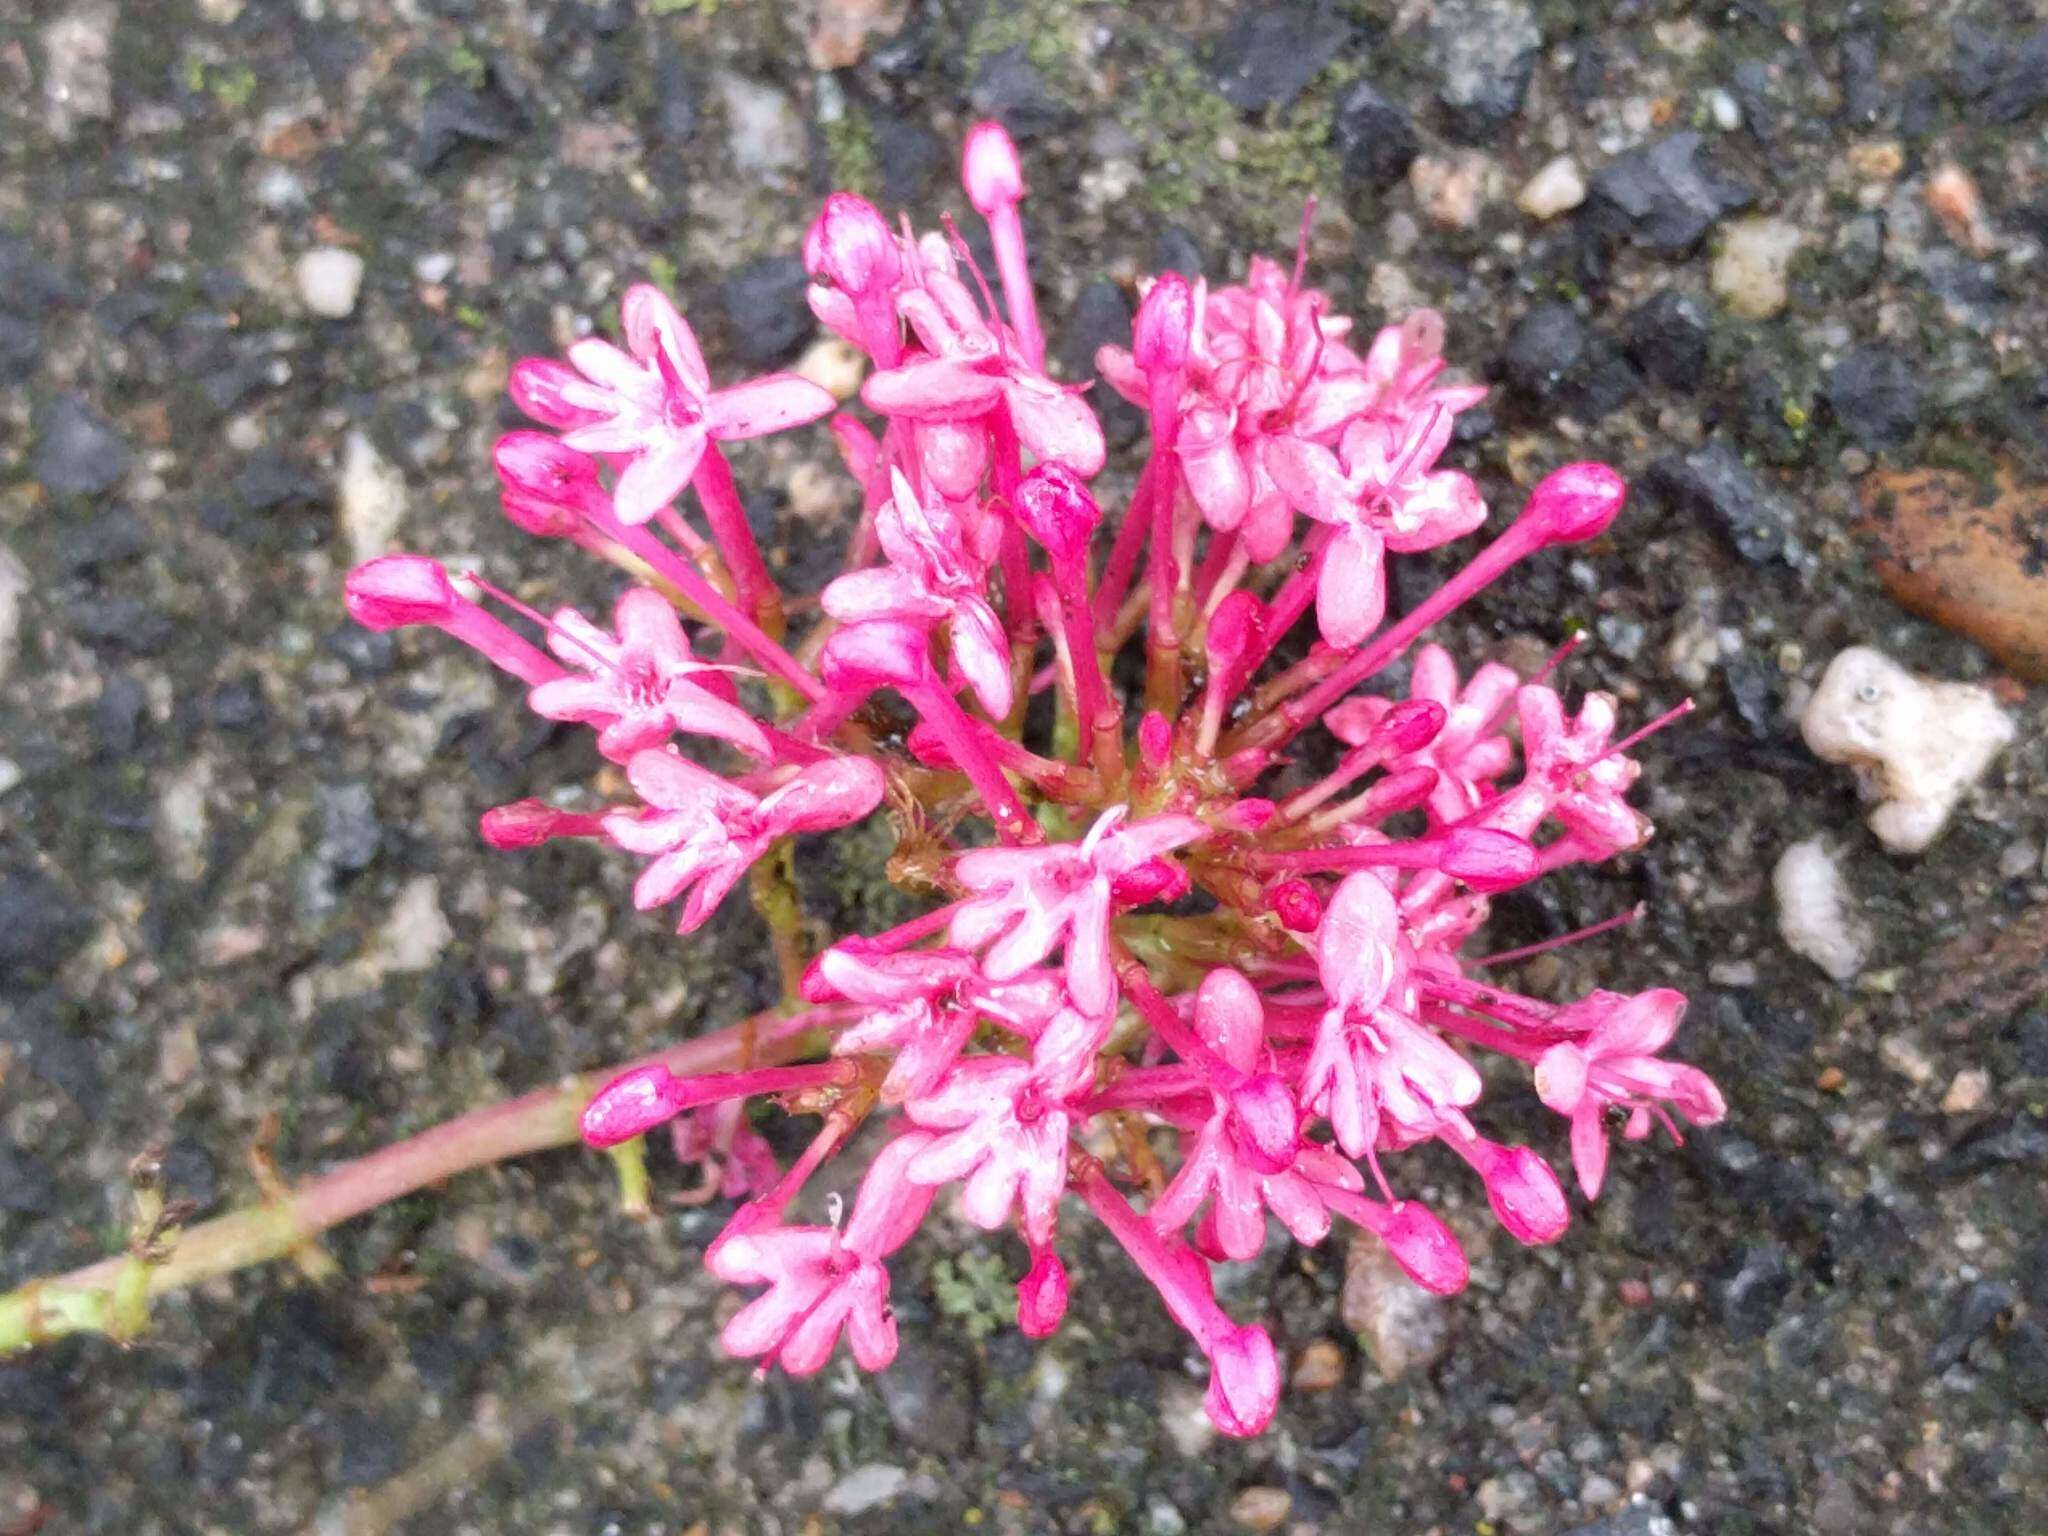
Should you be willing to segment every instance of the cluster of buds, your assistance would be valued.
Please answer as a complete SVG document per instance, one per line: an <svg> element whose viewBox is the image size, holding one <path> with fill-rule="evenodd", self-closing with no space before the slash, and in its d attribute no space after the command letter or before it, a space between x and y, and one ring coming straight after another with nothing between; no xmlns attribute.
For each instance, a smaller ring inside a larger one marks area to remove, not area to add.
<svg viewBox="0 0 2048 1536"><path fill-rule="evenodd" d="M595 338L513 370L512 398L548 431L513 431L494 451L506 515L534 534L571 541L631 575L609 630L568 608L547 616L415 555L371 560L348 579L349 609L368 626L435 625L527 684L534 712L591 727L620 799L525 800L484 814L482 835L502 849L582 836L644 860L632 896L641 911L680 905L680 932L701 926L744 878L778 942L790 1015L816 1049L693 1078L646 1066L610 1082L583 1115L587 1141L613 1147L666 1123L715 1192L742 1202L706 1256L716 1275L762 1291L724 1329L729 1352L802 1374L820 1369L843 1334L862 1367L885 1366L897 1347L887 1262L949 1185L969 1222L1022 1238L1018 1326L1034 1337L1056 1328L1068 1301L1059 1227L1079 1207L1101 1221L1211 1363L1208 1413L1227 1434L1255 1434L1274 1414L1281 1373L1270 1336L1217 1304L1211 1265L1256 1254L1273 1218L1300 1243L1320 1243L1339 1219L1370 1231L1421 1287L1459 1291L1468 1261L1449 1227L1400 1189L1387 1154L1436 1140L1474 1170L1501 1225L1524 1244L1554 1242L1568 1225L1566 1192L1537 1151L1488 1139L1472 1123L1484 1053L1527 1065L1542 1103L1569 1121L1570 1161L1588 1198L1601 1187L1611 1125L1631 1139L1724 1113L1704 1074L1660 1059L1685 1005L1670 989L1549 1004L1474 978L1490 962L1461 955L1497 892L1640 845L1651 829L1625 798L1639 771L1605 694L1568 709L1553 686L1490 661L1465 678L1423 632L1528 555L1601 535L1623 506L1624 484L1602 464L1565 465L1438 591L1389 622L1385 560L1478 532L1488 512L1471 478L1439 464L1456 416L1485 391L1443 379L1442 319L1423 311L1354 348L1348 322L1294 270L1258 259L1243 284L1214 288L1167 273L1145 288L1128 349L1105 348L1099 371L1149 416L1150 448L1120 523L1109 529L1089 481L1104 467L1104 436L1083 392L1048 376L1018 211L1025 184L1004 130L984 122L968 136L963 181L993 240L1001 307L958 235L896 231L860 197L833 194L804 242L816 317L871 358L859 415L792 374L716 390L689 326L659 291L638 285L623 298L621 346ZM741 504L721 444L825 419L863 500L842 573L813 597L778 590ZM852 825L886 806L898 829L889 877L930 902L914 921L811 951L772 852L784 838ZM865 1126L872 1153L849 1208L827 1189L827 1222L792 1220L796 1199ZM759 1096L820 1124L786 1169L741 1112ZM1314 726L1342 745L1312 773L1288 749ZM1357 690L1405 657L1406 697Z"/></svg>

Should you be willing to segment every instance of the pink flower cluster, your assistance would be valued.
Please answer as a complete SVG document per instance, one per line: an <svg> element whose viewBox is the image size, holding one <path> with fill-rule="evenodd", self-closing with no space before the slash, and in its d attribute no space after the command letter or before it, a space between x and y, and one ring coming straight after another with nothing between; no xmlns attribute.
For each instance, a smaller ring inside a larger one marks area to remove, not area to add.
<svg viewBox="0 0 2048 1536"><path fill-rule="evenodd" d="M716 1275L761 1290L724 1330L727 1350L802 1374L822 1367L843 1335L862 1367L885 1366L897 1348L887 1263L947 1188L970 1223L1020 1236L1019 1327L1046 1335L1067 1306L1060 1227L1085 1207L1127 1253L1211 1365L1208 1413L1229 1434L1257 1433L1273 1416L1282 1372L1269 1334L1218 1306L1211 1266L1257 1254L1273 1220L1304 1244L1347 1222L1373 1233L1418 1285L1447 1294L1466 1284L1467 1259L1449 1226L1402 1191L1388 1155L1434 1140L1474 1170L1501 1225L1522 1243L1552 1243L1568 1225L1567 1194L1537 1151L1488 1139L1473 1123L1484 1055L1527 1066L1540 1101L1567 1121L1571 1162L1586 1197L1599 1193L1613 1123L1630 1139L1722 1117L1721 1095L1699 1070L1662 1060L1685 1003L1670 989L1547 1004L1480 979L1465 950L1499 891L1639 846L1651 829L1625 798L1639 771L1605 694L1568 708L1554 687L1489 662L1466 677L1423 632L1522 558L1602 534L1623 506L1623 482L1599 463L1558 468L1439 591L1389 622L1386 559L1477 533L1488 512L1471 478L1438 462L1479 387L1445 381L1440 317L1419 312L1356 349L1325 296L1267 260L1227 288L1162 275L1145 288L1129 349L1104 349L1102 374L1149 415L1151 446L1121 519L1108 529L1095 491L1105 441L1083 391L1048 375L1018 212L1024 177L1005 132L985 122L967 140L964 184L991 229L1001 306L956 234L914 236L850 193L831 196L804 243L816 316L871 359L859 414L795 375L716 389L688 324L652 287L624 295L620 346L596 338L514 369L512 397L550 432L514 431L495 450L505 513L526 530L575 543L631 575L608 629L567 608L545 617L416 555L372 560L348 578L349 609L370 627L438 626L525 683L534 712L589 726L619 788L611 802L521 800L482 817L496 847L583 836L643 860L632 901L700 927L745 877L785 959L791 1033L813 1048L690 1079L648 1066L613 1080L586 1109L586 1140L611 1147L673 1121L679 1151L713 1171L704 1190L744 1200L707 1255ZM740 504L722 444L826 419L863 500L842 573L813 598L778 590ZM854 824L888 804L900 836L891 876L931 896L924 916L811 953L767 856L785 838ZM865 1126L872 1152L844 1219L796 1221L792 1206ZM809 1148L783 1169L737 1110L758 1095L821 1120ZM1308 770L1286 750L1316 725L1338 742L1334 768ZM1408 656L1406 697L1355 690Z"/></svg>

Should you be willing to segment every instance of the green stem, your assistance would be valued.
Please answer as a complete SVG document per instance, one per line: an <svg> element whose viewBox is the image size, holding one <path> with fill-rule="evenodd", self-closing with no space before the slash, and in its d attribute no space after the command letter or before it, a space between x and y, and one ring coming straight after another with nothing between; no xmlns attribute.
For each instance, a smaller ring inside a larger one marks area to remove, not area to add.
<svg viewBox="0 0 2048 1536"><path fill-rule="evenodd" d="M117 1255L61 1276L31 1281L0 1297L0 1356L24 1351L73 1333L92 1332L131 1338L150 1299L247 1267L293 1256L335 1225L459 1173L579 1141L579 1114L598 1086L633 1066L660 1063L679 1075L738 1067L743 1033L751 1027L754 1065L788 1062L819 1049L822 1042L808 1014L790 1017L773 1010L734 1026L613 1067L570 1077L552 1087L487 1106L306 1180L284 1197L260 1202L182 1231L162 1263L143 1264L130 1254Z"/></svg>

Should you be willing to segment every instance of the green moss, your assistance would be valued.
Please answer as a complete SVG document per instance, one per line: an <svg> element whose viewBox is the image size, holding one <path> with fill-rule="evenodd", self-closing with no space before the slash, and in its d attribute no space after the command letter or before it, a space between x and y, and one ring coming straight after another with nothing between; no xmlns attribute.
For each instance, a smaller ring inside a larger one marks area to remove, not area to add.
<svg viewBox="0 0 2048 1536"><path fill-rule="evenodd" d="M823 124L822 130L834 186L859 193L872 199L878 198L881 182L879 158L871 123L863 110L850 106L837 117Z"/></svg>
<svg viewBox="0 0 2048 1536"><path fill-rule="evenodd" d="M1014 48L1023 47L1026 59L1042 73L1055 74L1070 66L1078 53L1075 8L1071 0L1015 0L1011 4L987 7L970 30L963 51L963 70L970 76L985 60Z"/></svg>
<svg viewBox="0 0 2048 1536"><path fill-rule="evenodd" d="M997 1255L971 1251L935 1262L930 1275L931 1289L941 1313L954 1320L975 1340L985 1338L1014 1321L1016 1298L1004 1261Z"/></svg>
<svg viewBox="0 0 2048 1536"><path fill-rule="evenodd" d="M1188 55L1160 54L1133 80L1126 123L1138 139L1144 172L1140 191L1155 213L1171 217L1205 205L1226 207L1251 227L1289 228L1299 217L1303 199L1312 193L1333 191L1340 183L1340 166L1329 136L1338 71L1330 70L1297 102L1247 119L1219 95Z"/></svg>

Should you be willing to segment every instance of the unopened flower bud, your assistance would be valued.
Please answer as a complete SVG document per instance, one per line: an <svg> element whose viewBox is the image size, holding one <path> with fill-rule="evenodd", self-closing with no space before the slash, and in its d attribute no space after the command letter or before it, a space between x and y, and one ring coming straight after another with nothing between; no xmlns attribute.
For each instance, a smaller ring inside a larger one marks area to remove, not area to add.
<svg viewBox="0 0 2048 1536"><path fill-rule="evenodd" d="M1019 484L1013 504L1016 515L1027 531L1046 549L1056 568L1084 559L1102 515L1099 505L1079 476L1057 460L1038 464Z"/></svg>
<svg viewBox="0 0 2048 1536"><path fill-rule="evenodd" d="M1294 1097L1282 1079L1273 1073L1263 1073L1246 1078L1229 1092L1228 1125L1242 1161L1263 1175L1279 1174L1293 1165L1300 1150L1300 1112Z"/></svg>
<svg viewBox="0 0 2048 1536"><path fill-rule="evenodd" d="M1627 493L1626 483L1611 467L1593 461L1565 465L1547 475L1535 488L1521 516L1540 527L1548 543L1578 542L1590 539L1605 531L1622 509Z"/></svg>
<svg viewBox="0 0 2048 1536"><path fill-rule="evenodd" d="M533 797L488 809L480 819L480 834L491 847L501 850L517 850L537 846L573 827L596 819L562 811Z"/></svg>
<svg viewBox="0 0 2048 1536"><path fill-rule="evenodd" d="M1216 824L1221 830L1255 835L1269 823L1278 812L1278 806L1270 799L1262 797L1247 797L1232 804L1218 816Z"/></svg>
<svg viewBox="0 0 2048 1536"><path fill-rule="evenodd" d="M865 199L848 192L832 192L806 234L803 244L804 266L812 276L827 276L836 287L854 296L893 286L902 275L902 256L897 240L879 211Z"/></svg>
<svg viewBox="0 0 2048 1536"><path fill-rule="evenodd" d="M579 1122L582 1139L593 1148L604 1149L623 1143L675 1117L687 1103L684 1083L663 1066L655 1064L629 1070L604 1086L584 1108Z"/></svg>
<svg viewBox="0 0 2048 1536"><path fill-rule="evenodd" d="M1186 366L1192 339L1194 303L1192 289L1183 275L1170 271L1159 275L1140 303L1133 325L1133 359L1145 373L1174 372Z"/></svg>
<svg viewBox="0 0 2048 1536"><path fill-rule="evenodd" d="M985 219L1001 207L1015 205L1025 194L1020 157L1009 134L999 122L986 120L974 125L967 134L963 154L962 180L970 202Z"/></svg>
<svg viewBox="0 0 2048 1536"><path fill-rule="evenodd" d="M1140 755L1146 765L1154 770L1163 769L1169 758L1172 739L1172 725L1164 713L1154 710L1146 713L1141 719L1137 735Z"/></svg>
<svg viewBox="0 0 2048 1536"><path fill-rule="evenodd" d="M1395 1205L1386 1221L1377 1233L1401 1269L1422 1288L1440 1295L1451 1295L1464 1289L1469 1279L1469 1264L1454 1234L1434 1213L1416 1202L1408 1201Z"/></svg>
<svg viewBox="0 0 2048 1536"><path fill-rule="evenodd" d="M1497 1218L1513 1237L1526 1244L1546 1244L1557 1240L1569 1225L1569 1212L1564 1192L1553 1170L1541 1156L1526 1146L1508 1147L1485 1143L1474 1163L1485 1181L1489 1202Z"/></svg>
<svg viewBox="0 0 2048 1536"><path fill-rule="evenodd" d="M401 554L376 558L353 569L345 581L345 604L351 617L366 628L379 631L416 624L438 624L450 618L461 602L442 565L422 556Z"/></svg>
<svg viewBox="0 0 2048 1536"><path fill-rule="evenodd" d="M1037 1253L1030 1269L1017 1285L1019 1330L1029 1338L1044 1338L1056 1331L1064 1317L1068 1300L1068 1276L1058 1256L1049 1247Z"/></svg>
<svg viewBox="0 0 2048 1536"><path fill-rule="evenodd" d="M1387 710L1376 728L1392 752L1400 754L1412 753L1426 747L1441 731L1447 719L1447 712L1441 704L1429 699L1411 699L1397 703Z"/></svg>
<svg viewBox="0 0 2048 1536"><path fill-rule="evenodd" d="M1227 674L1235 668L1246 653L1259 639L1264 626L1265 606L1254 594L1241 590L1232 593L1220 603L1208 621L1205 639L1205 647L1210 666L1216 673Z"/></svg>
<svg viewBox="0 0 2048 1536"><path fill-rule="evenodd" d="M1204 1409L1217 1428L1227 1435L1242 1438L1258 1434L1267 1426L1276 1411L1281 1382L1277 1356L1269 1336L1258 1326L1247 1326L1231 1333L1215 1343L1210 1352L1212 1374Z"/></svg>
<svg viewBox="0 0 2048 1536"><path fill-rule="evenodd" d="M1440 871L1483 894L1511 889L1536 878L1542 869L1536 848L1524 838L1508 832L1485 828L1460 828L1446 834Z"/></svg>
<svg viewBox="0 0 2048 1536"><path fill-rule="evenodd" d="M1323 910L1311 884L1300 879L1292 879L1274 886L1267 894L1267 906L1288 930L1295 933L1313 933L1320 923Z"/></svg>
<svg viewBox="0 0 2048 1536"><path fill-rule="evenodd" d="M520 429L503 435L493 447L493 461L501 483L501 504L508 518L523 530L540 537L567 537L583 525L582 509L592 497L603 498L596 460L567 446L555 435Z"/></svg>

